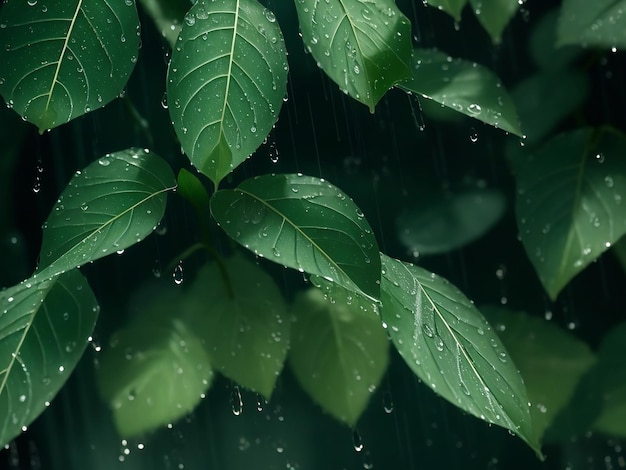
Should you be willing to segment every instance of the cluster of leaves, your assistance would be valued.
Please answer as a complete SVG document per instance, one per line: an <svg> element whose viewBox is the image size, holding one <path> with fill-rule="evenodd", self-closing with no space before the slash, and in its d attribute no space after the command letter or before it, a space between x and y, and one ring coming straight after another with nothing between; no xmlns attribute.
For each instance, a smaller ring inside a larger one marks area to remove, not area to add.
<svg viewBox="0 0 626 470"><path fill-rule="evenodd" d="M87 345L98 313L97 303L78 267L137 243L154 230L164 213L167 193L175 189L196 209L201 227L213 219L230 238L256 255L307 274L315 285L298 295L289 307L271 277L239 253L222 259L205 235L201 245L215 256L183 289L172 284L149 287L152 300L112 337L98 373L101 390L123 435L137 435L172 421L191 411L205 394L216 371L269 398L286 359L303 388L332 416L354 426L385 372L389 353L387 336L415 375L435 392L471 415L513 431L539 453L540 438L558 411L565 409L582 375L596 360L590 351L564 334L561 362L580 357L568 370L526 338L550 329L516 314L489 311L488 319L452 284L425 269L382 254L364 214L343 191L322 179L298 174L263 175L247 179L234 188L220 189L221 183L262 144L277 120L286 92L288 65L284 38L274 13L256 0L198 0L194 3L145 1L145 6L173 48L166 78L168 110L180 145L198 174L182 169L176 180L168 163L148 150L131 149L104 156L75 174L45 222L39 264L32 277L0 293L0 442L7 443L30 424L59 390ZM619 130L584 128L549 137L551 130L576 104L567 92L546 97L566 102L538 121L529 97L543 99L549 84L558 81L580 49L556 49L564 44L600 47L625 47L623 2L597 1L591 16L584 1L568 0L544 28L559 60L537 57L546 69L518 86L511 97L489 69L435 50L413 48L410 22L391 0L351 1L295 0L302 41L325 74L347 94L373 111L390 88L396 87L516 135L528 134L527 145L508 151L518 187L516 211L522 241L548 294L553 300L570 280L626 234L626 221L619 215L626 183L623 158L626 142ZM134 0L119 2L88 0L51 3L7 0L0 9L0 91L7 105L44 132L103 106L120 95L140 52L139 20ZM428 212L407 215L403 243L417 251L444 252L480 237L505 209L497 191L450 195ZM478 19L496 42L519 7L518 1L470 2ZM621 406L620 382L607 379L602 350L592 372L602 376L615 407ZM552 380L564 373L568 393L547 396L545 382ZM458 20L465 1L429 1ZM602 430L615 431L610 412L602 413L596 424ZM579 88L586 78L567 73L567 86ZM480 212L487 203L490 216L479 219L463 217L470 211ZM449 225L437 223L447 217L460 227L450 240ZM621 346L613 337L606 339L607 351ZM211 181L216 191L208 193L203 178Z"/></svg>

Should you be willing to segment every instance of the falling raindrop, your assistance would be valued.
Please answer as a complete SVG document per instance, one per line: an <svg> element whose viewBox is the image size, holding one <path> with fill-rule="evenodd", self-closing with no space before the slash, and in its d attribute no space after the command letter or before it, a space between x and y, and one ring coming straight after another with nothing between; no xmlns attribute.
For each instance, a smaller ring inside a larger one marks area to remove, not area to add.
<svg viewBox="0 0 626 470"><path fill-rule="evenodd" d="M232 390L230 399L231 403L231 410L235 416L240 416L243 411L243 403L240 389L238 385L235 385Z"/></svg>
<svg viewBox="0 0 626 470"><path fill-rule="evenodd" d="M356 427L353 431L352 436L353 446L356 452L360 452L363 450L364 446L362 439Z"/></svg>
<svg viewBox="0 0 626 470"><path fill-rule="evenodd" d="M181 259L177 265L176 265L172 274L175 284L179 285L183 283L183 263Z"/></svg>

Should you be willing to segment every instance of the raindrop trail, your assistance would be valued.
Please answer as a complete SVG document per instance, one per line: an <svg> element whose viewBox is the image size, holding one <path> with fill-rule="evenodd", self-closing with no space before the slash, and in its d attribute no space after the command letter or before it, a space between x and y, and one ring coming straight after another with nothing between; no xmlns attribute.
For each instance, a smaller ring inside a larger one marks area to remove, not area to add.
<svg viewBox="0 0 626 470"><path fill-rule="evenodd" d="M309 116L311 124L311 128L312 132L315 155L318 167L318 176L322 178L322 172L318 145L314 119L311 105L310 94L307 94L307 100L309 112Z"/></svg>

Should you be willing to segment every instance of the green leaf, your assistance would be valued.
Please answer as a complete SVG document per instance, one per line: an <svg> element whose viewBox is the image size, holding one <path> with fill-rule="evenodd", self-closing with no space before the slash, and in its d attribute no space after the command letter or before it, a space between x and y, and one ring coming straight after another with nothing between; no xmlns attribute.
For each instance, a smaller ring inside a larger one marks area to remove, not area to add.
<svg viewBox="0 0 626 470"><path fill-rule="evenodd" d="M49 404L66 381L82 355L95 324L99 308L94 296L86 280L78 270L72 270L57 277L37 283L29 279L0 293L0 445L4 446L23 431Z"/></svg>
<svg viewBox="0 0 626 470"><path fill-rule="evenodd" d="M38 126L41 132L58 126L90 111L104 106L119 95L126 83L137 59L139 47L139 22L134 0L127 1L93 0L67 0L56 2L40 2L34 5L23 0L10 0L5 2L0 11L0 61L3 65L0 75L0 92L9 105L23 117Z"/></svg>
<svg viewBox="0 0 626 470"><path fill-rule="evenodd" d="M214 194L211 200L211 212L216 220L229 236L254 253L286 266L311 274L321 276L350 290L359 291L375 299L379 297L380 262L376 240L368 223L363 214L350 198L337 188L324 180L299 174L281 174L256 177L242 182L236 189L222 190Z"/></svg>
<svg viewBox="0 0 626 470"><path fill-rule="evenodd" d="M549 70L553 70L564 69L578 58L583 51L580 47L574 46L557 46L557 25L559 13L559 9L555 8L543 15L535 24L529 39L529 52L536 65L541 68Z"/></svg>
<svg viewBox="0 0 626 470"><path fill-rule="evenodd" d="M450 193L430 194L426 197L417 200L412 207L403 211L397 218L397 225L400 241L412 252L416 252L420 254L433 254L445 252L461 247L477 239L486 233L503 215L506 204L505 197L500 191L489 189L473 189L454 194Z"/></svg>
<svg viewBox="0 0 626 470"><path fill-rule="evenodd" d="M626 219L623 215L623 199L626 194L626 161L622 158L626 151L626 138L607 128L596 130L586 128L558 135L532 154L524 155L515 163L517 188L516 213L522 243L548 294L554 299L569 281L626 233Z"/></svg>
<svg viewBox="0 0 626 470"><path fill-rule="evenodd" d="M294 320L290 356L290 366L301 387L323 408L334 417L353 427L365 409L370 398L378 386L387 368L389 357L388 339L371 301L330 283L324 290L312 288L298 294L293 305Z"/></svg>
<svg viewBox="0 0 626 470"><path fill-rule="evenodd" d="M289 346L290 326L282 294L271 277L255 264L237 255L225 261L227 280L214 262L200 269L185 297L186 313L185 318L201 338L214 368L241 385L258 392L269 399L277 379L283 367Z"/></svg>
<svg viewBox="0 0 626 470"><path fill-rule="evenodd" d="M586 74L572 70L557 70L540 73L532 76L518 84L512 91L512 96L518 111L523 131L526 137L525 144L530 145L537 143L552 132L563 119L569 116L584 103L587 96L588 86L588 79Z"/></svg>
<svg viewBox="0 0 626 470"><path fill-rule="evenodd" d="M440 10L445 12L454 18L457 22L461 20L461 12L467 3L468 0L426 0L427 4Z"/></svg>
<svg viewBox="0 0 626 470"><path fill-rule="evenodd" d="M412 370L428 387L453 404L479 418L510 430L518 435L539 453L539 443L533 432L525 387L516 367L496 334L473 304L459 290L444 279L419 267L381 255L383 265L381 289L382 317L388 328L392 341L401 355Z"/></svg>
<svg viewBox="0 0 626 470"><path fill-rule="evenodd" d="M254 0L198 0L188 13L174 50L168 72L167 90L170 113L176 133L185 152L196 167L218 186L220 181L259 147L277 120L286 90L288 68L284 40L274 14Z"/></svg>
<svg viewBox="0 0 626 470"><path fill-rule="evenodd" d="M50 277L131 246L140 241L154 230L164 213L168 191L172 190L176 184L173 174L164 160L146 150L129 149L104 156L82 170L77 172L59 198L43 227L43 238L37 276Z"/></svg>
<svg viewBox="0 0 626 470"><path fill-rule="evenodd" d="M558 414L570 401L581 378L595 361L595 356L588 346L569 333L542 318L532 317L522 312L513 312L501 307L484 307L481 311L494 328L510 354L524 380L531 405L531 415L535 435L539 440Z"/></svg>
<svg viewBox="0 0 626 470"><path fill-rule="evenodd" d="M433 100L456 111L512 133L521 136L517 114L513 102L497 77L486 68L475 63L453 58L439 51L426 49L416 49L413 54L412 65L412 77L401 82L398 86L408 92L412 92Z"/></svg>
<svg viewBox="0 0 626 470"><path fill-rule="evenodd" d="M558 37L557 45L578 44L584 47L619 48L626 48L626 0L597 0L590 2L583 0L564 0L559 18Z"/></svg>
<svg viewBox="0 0 626 470"><path fill-rule="evenodd" d="M411 24L392 0L330 0L322 2L315 0L300 0L295 2L303 41L317 63L330 78L348 95L369 107L371 113L387 90L400 80L410 76L411 38Z"/></svg>
<svg viewBox="0 0 626 470"><path fill-rule="evenodd" d="M189 325L182 320L180 311L184 298L180 290L173 287L162 288L154 294L131 324L116 332L111 338L109 348L104 348L97 374L98 384L101 395L112 409L116 426L120 434L125 437L137 436L174 421L189 413L200 401L210 386L213 376L208 356L200 339Z"/></svg>
<svg viewBox="0 0 626 470"><path fill-rule="evenodd" d="M517 11L520 5L519 0L469 0L475 14L478 20L491 37L494 43L500 43L503 31Z"/></svg>
<svg viewBox="0 0 626 470"><path fill-rule="evenodd" d="M191 0L139 0L140 3L150 16L163 37L167 40L170 46L174 46L177 38L182 26L184 16L191 6Z"/></svg>
<svg viewBox="0 0 626 470"><path fill-rule="evenodd" d="M179 171L177 179L178 187L177 192L191 204L201 213L209 208L210 199L204 186L197 176L183 168Z"/></svg>

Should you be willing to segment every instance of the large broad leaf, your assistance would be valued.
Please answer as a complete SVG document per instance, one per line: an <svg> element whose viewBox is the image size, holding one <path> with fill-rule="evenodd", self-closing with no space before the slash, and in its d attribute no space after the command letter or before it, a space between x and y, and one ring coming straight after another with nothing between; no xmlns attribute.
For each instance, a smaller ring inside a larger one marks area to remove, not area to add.
<svg viewBox="0 0 626 470"><path fill-rule="evenodd" d="M468 0L426 0L426 3L429 5L445 12L452 16L457 22L461 20L461 12L466 4Z"/></svg>
<svg viewBox="0 0 626 470"><path fill-rule="evenodd" d="M535 451L539 452L539 444L532 427L527 395L522 379L516 367L496 334L473 304L459 290L444 279L419 267L381 255L383 262L383 274L381 287L382 317L387 324L393 343L411 369L431 389L458 407L479 418L511 430L527 442Z"/></svg>
<svg viewBox="0 0 626 470"><path fill-rule="evenodd" d="M300 0L295 2L303 40L320 67L344 92L365 105L373 112L376 104L391 86L410 75L411 39L410 22L401 12L392 0L330 0L322 2L315 0Z"/></svg>
<svg viewBox="0 0 626 470"><path fill-rule="evenodd" d="M398 86L406 91L418 94L464 114L517 135L522 135L519 126L519 122L513 102L500 81L493 73L486 68L475 63L453 58L439 51L424 49L415 49L412 61L412 77L402 81Z"/></svg>
<svg viewBox="0 0 626 470"><path fill-rule="evenodd" d="M126 437L138 435L175 421L190 412L200 401L210 386L213 376L208 357L200 339L195 333L192 326L183 321L184 310L184 297L180 289L169 283L167 287L160 285L158 291L147 288L151 295L144 299L139 312L130 324L112 335L109 348L104 348L97 374L99 389L102 396L112 409L116 426L120 434Z"/></svg>
<svg viewBox="0 0 626 470"><path fill-rule="evenodd" d="M481 311L494 328L506 347L524 380L531 405L531 416L535 435L539 440L557 415L572 399L577 385L583 375L595 362L595 356L588 346L569 333L543 318L532 317L522 312L512 312L500 307L484 307Z"/></svg>
<svg viewBox="0 0 626 470"><path fill-rule="evenodd" d="M337 188L322 179L295 174L259 176L245 181L235 189L221 190L214 194L211 201L211 212L222 228L236 241L253 252L283 265L331 280L350 290L360 291L375 299L379 297L380 262L376 240L367 221L353 201Z"/></svg>
<svg viewBox="0 0 626 470"><path fill-rule="evenodd" d="M170 114L178 137L184 150L194 165L217 185L224 177L253 153L266 137L277 119L286 92L287 62L283 37L274 15L255 0L198 0L188 13L174 50L168 72L167 90Z"/></svg>
<svg viewBox="0 0 626 470"><path fill-rule="evenodd" d="M173 47L177 39L179 33L182 27L184 17L191 6L191 0L139 0L140 3L150 16L162 35L168 42Z"/></svg>
<svg viewBox="0 0 626 470"><path fill-rule="evenodd" d="M164 160L146 150L131 149L104 156L81 171L77 172L59 198L43 227L43 239L37 276L49 277L126 248L140 241L154 230L164 213L167 195L176 185L173 174Z"/></svg>
<svg viewBox="0 0 626 470"><path fill-rule="evenodd" d="M99 308L94 296L86 280L78 270L72 270L60 276L38 283L27 280L18 285L0 292L0 445L4 446L25 429L46 407L66 381L82 355L94 326Z"/></svg>
<svg viewBox="0 0 626 470"><path fill-rule="evenodd" d="M563 287L575 276L626 233L626 220L624 213L626 190L626 139L610 129L595 130L587 128L558 135L531 155L522 154L515 162L518 192L516 206L516 213L521 239L526 251L550 297L555 299Z"/></svg>
<svg viewBox="0 0 626 470"><path fill-rule="evenodd" d="M55 127L108 103L120 94L136 62L139 48L139 23L134 0L70 0L47 2L10 0L5 2L0 11L0 61L3 65L0 74L0 92L9 105L26 119L38 126L41 131Z"/></svg>
<svg viewBox="0 0 626 470"><path fill-rule="evenodd" d="M403 244L414 254L434 254L449 251L463 246L477 239L486 233L502 216L506 206L506 202L503 194L497 190L483 189L474 189L454 194L429 194L427 198L423 198L411 207L401 212L397 219L398 235Z"/></svg>
<svg viewBox="0 0 626 470"><path fill-rule="evenodd" d="M289 346L290 326L282 294L271 277L255 264L238 255L225 261L226 273L222 272L215 263L202 267L185 296L185 317L202 340L214 368L241 385L258 392L269 399L278 376L282 370Z"/></svg>
<svg viewBox="0 0 626 470"><path fill-rule="evenodd" d="M507 25L518 9L521 3L520 0L469 0L470 3L478 20L484 28L490 35L494 43L499 43L501 40L502 33Z"/></svg>
<svg viewBox="0 0 626 470"><path fill-rule="evenodd" d="M584 0L564 0L562 5L559 19L558 40L558 45L571 44L578 44L586 47L590 46L608 48L626 48L626 0L595 0L591 2Z"/></svg>
<svg viewBox="0 0 626 470"><path fill-rule="evenodd" d="M386 370L389 357L388 339L371 301L335 285L323 284L324 290L313 288L299 294L293 304L294 321L290 357L290 366L299 383L314 400L334 417L350 426L354 426L380 382Z"/></svg>

